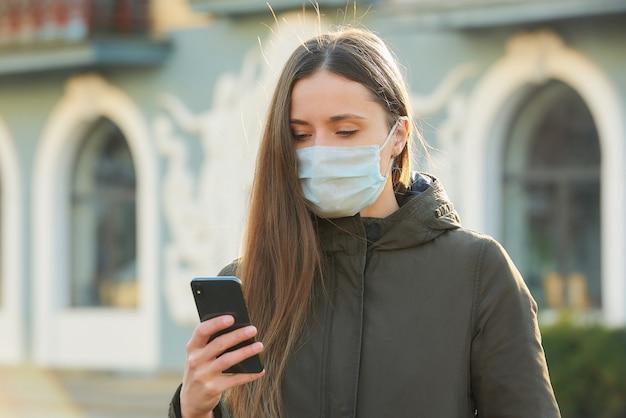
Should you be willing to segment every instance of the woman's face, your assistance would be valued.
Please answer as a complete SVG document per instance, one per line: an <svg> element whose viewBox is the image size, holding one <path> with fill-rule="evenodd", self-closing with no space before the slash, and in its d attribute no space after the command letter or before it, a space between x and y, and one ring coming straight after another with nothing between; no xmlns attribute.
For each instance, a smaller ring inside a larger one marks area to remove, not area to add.
<svg viewBox="0 0 626 418"><path fill-rule="evenodd" d="M330 72L322 71L296 82L292 91L290 114L290 124L293 135L295 150L316 145L330 146L382 145L389 134L390 128L388 114L382 106L376 102L367 88L361 84ZM381 174L387 169L393 155L399 154L405 142L406 134L406 126L401 122L386 147L381 150Z"/></svg>

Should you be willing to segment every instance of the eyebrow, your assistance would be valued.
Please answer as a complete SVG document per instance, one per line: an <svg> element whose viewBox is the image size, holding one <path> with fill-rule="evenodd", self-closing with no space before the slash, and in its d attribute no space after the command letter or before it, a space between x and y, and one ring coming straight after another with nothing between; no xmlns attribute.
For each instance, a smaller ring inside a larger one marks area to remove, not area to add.
<svg viewBox="0 0 626 418"><path fill-rule="evenodd" d="M346 114L342 114L330 117L329 120L331 122L335 122L344 120L349 119L357 119L362 120L367 119L364 117L359 115L348 113ZM303 120L297 119L291 119L289 124L302 125L309 125L309 123Z"/></svg>

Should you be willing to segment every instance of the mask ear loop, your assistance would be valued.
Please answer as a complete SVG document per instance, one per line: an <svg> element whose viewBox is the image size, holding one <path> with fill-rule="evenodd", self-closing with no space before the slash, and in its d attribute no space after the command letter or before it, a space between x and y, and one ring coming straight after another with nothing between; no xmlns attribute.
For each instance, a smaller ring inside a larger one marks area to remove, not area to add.
<svg viewBox="0 0 626 418"><path fill-rule="evenodd" d="M380 150L382 150L387 144L390 140L392 136L396 133L398 125L399 125L400 121L404 121L408 118L405 116L400 116L396 121L392 127L384 143L380 146ZM400 151L400 153L392 155L392 160L395 160L401 153Z"/></svg>
<svg viewBox="0 0 626 418"><path fill-rule="evenodd" d="M396 132L399 122L405 118L400 116L395 122L392 127L386 139L383 144L379 148L379 152L387 146L387 145ZM384 177L387 179L392 172L394 168L395 164L394 163L397 155L393 155L389 163Z"/></svg>
<svg viewBox="0 0 626 418"><path fill-rule="evenodd" d="M379 148L379 150L380 150L384 149L389 142L392 137L395 133L398 125L400 121L403 117L401 117L397 119L391 128L391 129L387 137L384 142Z"/></svg>

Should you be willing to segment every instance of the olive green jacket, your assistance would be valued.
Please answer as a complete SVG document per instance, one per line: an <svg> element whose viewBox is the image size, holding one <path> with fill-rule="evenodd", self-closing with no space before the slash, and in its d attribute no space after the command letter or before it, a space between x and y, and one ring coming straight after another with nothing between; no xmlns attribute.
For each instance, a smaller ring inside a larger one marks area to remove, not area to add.
<svg viewBox="0 0 626 418"><path fill-rule="evenodd" d="M315 297L314 310L300 345L288 364L283 381L284 412L288 418L356 417L361 418L411 417L446 418L480 417L485 418L555 418L560 416L549 378L536 317L537 307L519 273L502 247L491 238L462 228L457 215L438 180L420 175L413 190L403 197L400 209L383 220L354 217L319 221L321 243L325 257L324 277L326 290ZM176 417L176 395L170 409L170 417ZM221 404L219 413L229 415Z"/></svg>

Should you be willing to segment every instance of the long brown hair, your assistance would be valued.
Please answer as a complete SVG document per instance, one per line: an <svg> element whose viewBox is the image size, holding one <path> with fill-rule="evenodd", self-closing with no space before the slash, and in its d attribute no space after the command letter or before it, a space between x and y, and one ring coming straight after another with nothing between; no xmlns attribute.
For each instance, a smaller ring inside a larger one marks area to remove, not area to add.
<svg viewBox="0 0 626 418"><path fill-rule="evenodd" d="M294 51L284 66L272 98L258 154L241 261L237 273L242 279L253 323L258 327L259 337L265 347L263 358L267 375L249 384L233 388L227 395L227 402L235 417L282 417L281 382L286 362L293 350L309 311L311 295L321 276L321 253L317 238L315 221L302 194L297 173L297 166L289 120L291 95L295 82L320 71L328 71L364 85L389 114L390 126L399 116L411 117L408 95L394 57L381 39L366 29L345 28L335 32L322 34L306 41ZM394 161L393 179L394 189L399 192L405 191L410 180L410 159L408 145Z"/></svg>

